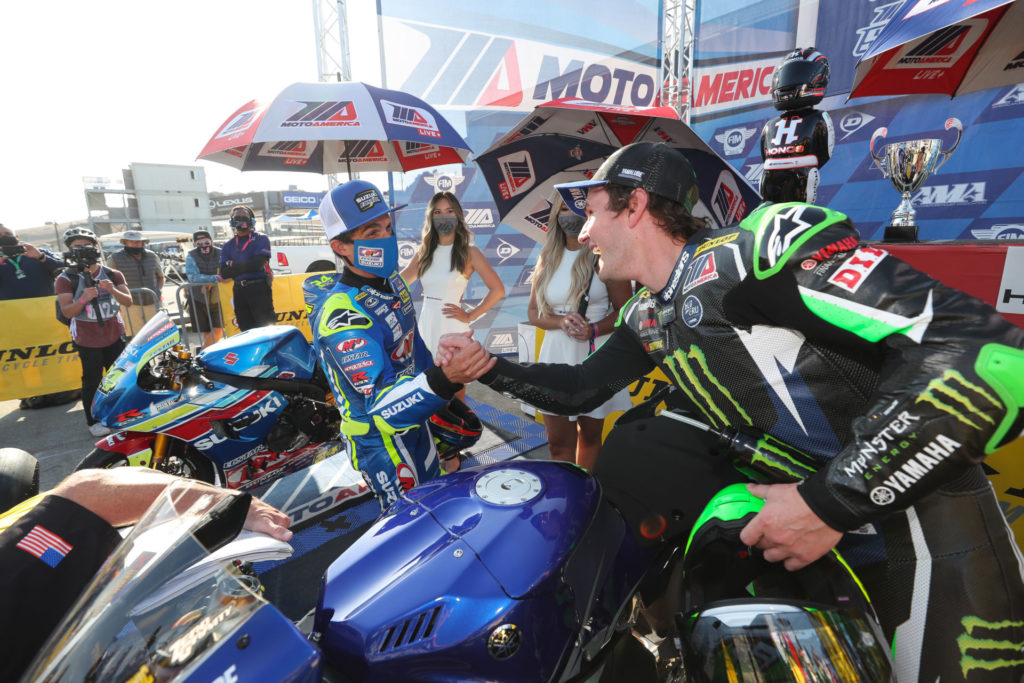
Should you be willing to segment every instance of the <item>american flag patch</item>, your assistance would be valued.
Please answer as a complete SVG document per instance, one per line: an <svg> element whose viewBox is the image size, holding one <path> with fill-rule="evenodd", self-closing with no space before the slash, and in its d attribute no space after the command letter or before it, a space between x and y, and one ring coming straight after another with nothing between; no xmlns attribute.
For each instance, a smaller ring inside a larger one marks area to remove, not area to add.
<svg viewBox="0 0 1024 683"><path fill-rule="evenodd" d="M56 567L73 547L60 537L41 526L37 524L27 533L23 539L16 544L17 547L35 556L51 567Z"/></svg>

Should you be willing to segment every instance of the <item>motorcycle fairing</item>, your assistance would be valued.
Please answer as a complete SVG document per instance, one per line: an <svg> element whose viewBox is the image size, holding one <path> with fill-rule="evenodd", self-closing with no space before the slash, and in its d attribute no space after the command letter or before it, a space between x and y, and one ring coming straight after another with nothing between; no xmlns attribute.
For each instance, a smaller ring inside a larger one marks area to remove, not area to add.
<svg viewBox="0 0 1024 683"><path fill-rule="evenodd" d="M274 326L252 329L219 341L203 350L198 359L202 366L211 370L228 374L266 377L311 379L316 365L316 357L312 348L298 329L290 326ZM251 373L252 368L264 366L264 371L257 374Z"/></svg>

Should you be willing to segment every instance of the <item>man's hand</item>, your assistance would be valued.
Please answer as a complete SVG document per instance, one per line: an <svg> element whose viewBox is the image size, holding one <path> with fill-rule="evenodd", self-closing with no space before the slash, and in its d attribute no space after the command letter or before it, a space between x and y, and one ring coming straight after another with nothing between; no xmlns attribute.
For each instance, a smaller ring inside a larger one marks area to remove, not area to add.
<svg viewBox="0 0 1024 683"><path fill-rule="evenodd" d="M98 288L102 289L110 294L114 291L115 287L112 281L108 279L101 279L96 283Z"/></svg>
<svg viewBox="0 0 1024 683"><path fill-rule="evenodd" d="M98 296L98 290L95 286L93 287L87 287L83 288L82 293L79 298L78 301L85 303L90 301L94 299Z"/></svg>
<svg viewBox="0 0 1024 683"><path fill-rule="evenodd" d="M288 529L291 520L285 513L253 496L244 525L244 528L254 531L265 533L279 540L287 542L292 538L293 533Z"/></svg>
<svg viewBox="0 0 1024 683"><path fill-rule="evenodd" d="M740 533L740 541L749 546L755 546L763 550L765 559L771 562L783 561L786 569L791 571L799 569L815 561L834 547L842 537L842 533L828 526L810 510L797 490L797 484L760 485L748 484L747 488L752 494L765 500L765 505Z"/></svg>
<svg viewBox="0 0 1024 683"><path fill-rule="evenodd" d="M495 366L496 360L482 346L479 342L472 340L471 332L464 335L448 335L460 337L465 341L461 346L453 351L449 360L445 363L440 365L449 381L454 383L465 384L475 380Z"/></svg>
<svg viewBox="0 0 1024 683"><path fill-rule="evenodd" d="M450 362L456 351L473 343L471 330L466 332L444 334L439 338L438 347L433 354L434 361L436 365L443 368Z"/></svg>
<svg viewBox="0 0 1024 683"><path fill-rule="evenodd" d="M30 244L26 243L21 243L25 250L25 256L34 259L39 260L43 260L43 256L41 252L34 246Z"/></svg>

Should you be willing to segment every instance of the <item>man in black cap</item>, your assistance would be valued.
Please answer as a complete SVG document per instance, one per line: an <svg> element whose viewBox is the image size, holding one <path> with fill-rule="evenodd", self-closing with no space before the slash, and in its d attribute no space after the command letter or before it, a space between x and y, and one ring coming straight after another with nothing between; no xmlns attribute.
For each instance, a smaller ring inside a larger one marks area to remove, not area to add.
<svg viewBox="0 0 1024 683"><path fill-rule="evenodd" d="M233 279L233 305L238 328L243 331L261 326L272 325L276 322L270 279L271 273L268 265L271 253L270 238L255 231L255 215L251 208L246 206L236 206L231 213L229 221L236 235L224 244L221 251L219 273L223 279Z"/></svg>
<svg viewBox="0 0 1024 683"><path fill-rule="evenodd" d="M197 330L201 332L204 346L211 345L223 336L217 283L222 279L218 273L221 249L214 246L211 233L205 229L199 229L193 233L193 241L195 248L189 252L186 258L186 276L190 284L188 302L192 319Z"/></svg>
<svg viewBox="0 0 1024 683"><path fill-rule="evenodd" d="M851 222L842 213L802 203L764 204L734 227L710 230L690 213L699 193L695 174L683 154L662 144L636 143L614 152L590 180L558 186L568 206L588 219L578 240L600 254L601 280L635 280L645 286L623 307L619 325L607 343L578 366L515 363L502 359L479 379L493 388L558 414L583 414L656 367L678 388L681 403L704 423L719 430L737 430L757 446L758 457L745 459L768 482L800 482L750 485L750 491L767 502L741 532L740 539L793 571L814 561L837 545L867 587L887 636L894 641L898 680L962 680L970 669L995 670L1016 680L1024 673L1024 583L1019 552L980 463L986 455L1020 435L1024 422L1024 331L1008 323L990 305L947 287L875 247L862 246ZM651 468L650 437L629 425L613 429L596 467L600 479L607 455L626 459L648 489L656 489L676 468ZM687 456L678 491L694 491L690 479L706 457L692 445L708 441L692 426L672 443L679 459ZM448 335L441 346L450 350L466 343L466 336ZM608 448L620 431L632 436L617 452ZM683 509L692 503L680 492L673 507ZM1008 649L985 647L995 640L1009 644ZM443 365L447 350L434 354Z"/></svg>

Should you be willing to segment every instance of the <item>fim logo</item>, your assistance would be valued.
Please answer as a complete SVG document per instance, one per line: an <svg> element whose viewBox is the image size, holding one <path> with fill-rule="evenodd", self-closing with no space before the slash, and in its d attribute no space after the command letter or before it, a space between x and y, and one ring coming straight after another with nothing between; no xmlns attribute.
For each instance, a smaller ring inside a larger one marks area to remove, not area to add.
<svg viewBox="0 0 1024 683"><path fill-rule="evenodd" d="M727 130L715 136L715 140L723 145L723 152L725 156L735 156L743 153L749 138L756 132L756 128L746 128L740 127Z"/></svg>
<svg viewBox="0 0 1024 683"><path fill-rule="evenodd" d="M988 228L976 229L971 229L971 234L975 239L984 240L1024 240L1024 224L995 224Z"/></svg>
<svg viewBox="0 0 1024 683"><path fill-rule="evenodd" d="M524 193L534 186L536 180L531 156L526 150L499 157L497 160L503 179L499 184L499 188L502 198L506 200Z"/></svg>
<svg viewBox="0 0 1024 683"><path fill-rule="evenodd" d="M279 124L280 128L305 127L323 127L356 126L362 125L357 119L355 107L351 101L335 101L331 102L315 101L308 102L304 101L293 103L299 107L297 111Z"/></svg>
<svg viewBox="0 0 1024 683"><path fill-rule="evenodd" d="M504 354L513 354L518 352L517 335L517 331L513 328L495 328L489 332L485 342L485 346L490 352L501 355Z"/></svg>
<svg viewBox="0 0 1024 683"><path fill-rule="evenodd" d="M385 112L385 116L388 123L396 125L414 128L419 134L427 137L440 138L441 134L433 114L423 108L401 104L381 99L381 105Z"/></svg>
<svg viewBox="0 0 1024 683"><path fill-rule="evenodd" d="M466 178L462 176L453 176L448 174L436 173L433 175L426 175L423 179L428 185L434 188L436 192L453 192ZM467 215L467 223L468 221L468 213Z"/></svg>
<svg viewBox="0 0 1024 683"><path fill-rule="evenodd" d="M999 621L988 621L976 616L966 616L961 618L963 632L957 639L957 645L961 654L960 665L965 681L972 670L990 671L1018 668L1024 666L1024 638L1022 632L1024 621L1003 620Z"/></svg>

